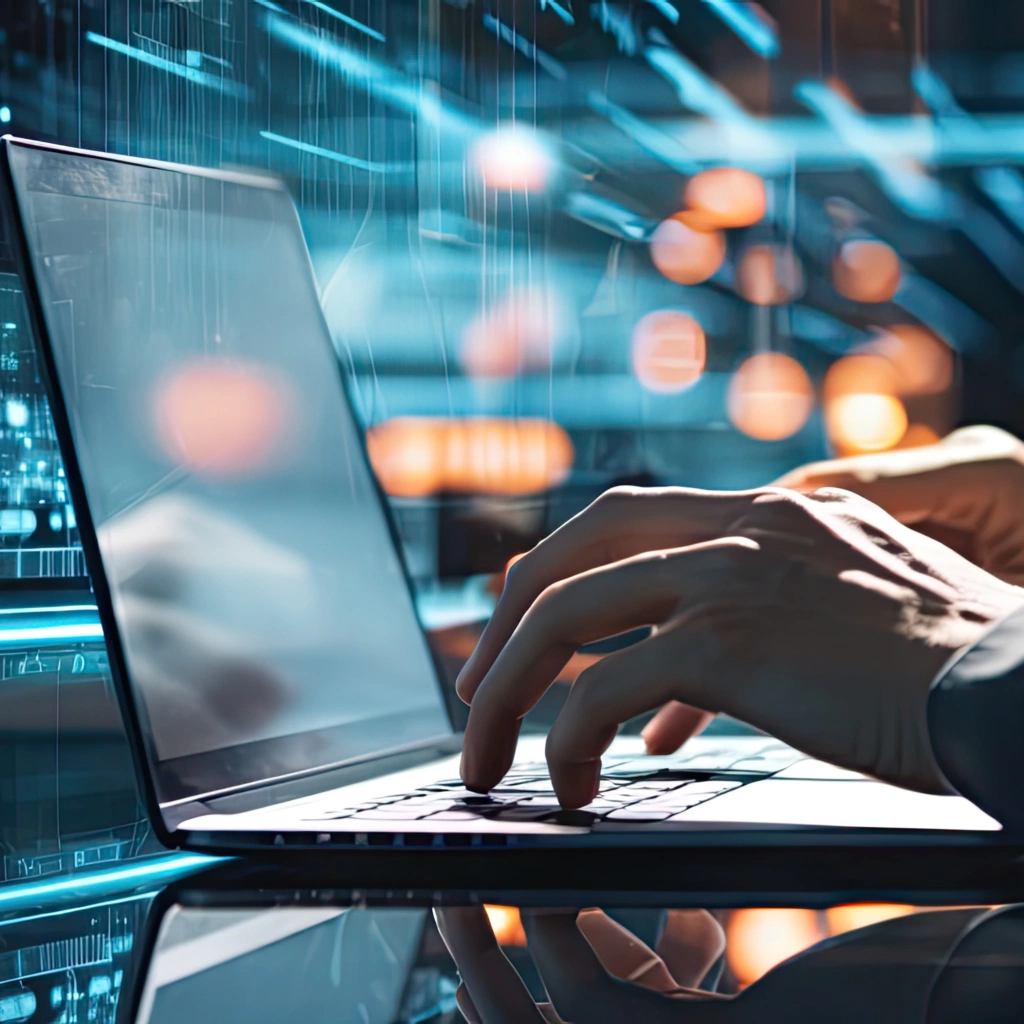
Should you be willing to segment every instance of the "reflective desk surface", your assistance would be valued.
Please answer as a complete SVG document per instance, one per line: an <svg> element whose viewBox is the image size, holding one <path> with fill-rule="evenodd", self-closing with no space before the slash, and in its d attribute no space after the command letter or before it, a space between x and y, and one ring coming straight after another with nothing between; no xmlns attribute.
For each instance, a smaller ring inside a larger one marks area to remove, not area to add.
<svg viewBox="0 0 1024 1024"><path fill-rule="evenodd" d="M1024 903L998 906L922 906L890 901L836 905L698 906L665 896L662 907L628 905L604 893L550 890L535 892L300 888L238 862L206 862L190 856L61 882L5 889L0 904L0 1021L153 1024L325 1022L511 1022L768 1021L889 1022L1018 1021L1024 1018Z"/></svg>

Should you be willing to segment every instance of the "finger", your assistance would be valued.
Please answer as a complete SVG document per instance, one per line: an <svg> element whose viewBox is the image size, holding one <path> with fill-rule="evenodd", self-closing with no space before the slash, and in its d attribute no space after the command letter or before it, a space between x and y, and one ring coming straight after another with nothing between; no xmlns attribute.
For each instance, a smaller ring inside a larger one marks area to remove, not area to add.
<svg viewBox="0 0 1024 1024"><path fill-rule="evenodd" d="M647 753L651 755L665 755L673 753L681 747L685 742L705 729L714 716L700 709L675 701L670 701L647 723L641 734L644 740Z"/></svg>
<svg viewBox="0 0 1024 1024"><path fill-rule="evenodd" d="M663 930L656 951L679 986L694 988L698 986L725 951L726 939L722 925L706 910L689 910L675 909L668 912Z"/></svg>
<svg viewBox="0 0 1024 1024"><path fill-rule="evenodd" d="M670 552L648 554L584 573L548 589L535 603L507 643L473 698L463 744L462 775L467 787L487 791L499 782L513 761L520 719L535 705L579 645L666 619L683 598L697 602L713 590L723 590L736 583L743 572L751 573L751 557L759 550L753 541L731 539ZM584 679L593 667L580 675Z"/></svg>
<svg viewBox="0 0 1024 1024"><path fill-rule="evenodd" d="M464 983L460 983L455 994L456 1003L465 1020L471 1024L483 1024L483 1021L478 1012L469 995Z"/></svg>
<svg viewBox="0 0 1024 1024"><path fill-rule="evenodd" d="M498 945L483 908L477 907L435 908L434 915L440 934L459 971L469 998L467 1003L486 1024L517 1024L530 1021L540 1024L544 1019L519 976Z"/></svg>
<svg viewBox="0 0 1024 1024"><path fill-rule="evenodd" d="M722 1019L722 1011L728 1004L712 999L675 999L655 991L614 978L605 970L595 952L576 925L575 914L523 914L531 954L553 1005L564 1020L589 1024L619 1023L634 1020L652 1024L685 1021L699 1022Z"/></svg>
<svg viewBox="0 0 1024 1024"><path fill-rule="evenodd" d="M660 632L634 646L609 656L580 675L549 733L545 749L554 791L565 807L582 807L593 800L599 787L601 759L623 722L663 704L676 692L689 683L691 704L709 703L717 695L699 684L709 676L701 671L693 675L691 668L706 661L707 655L695 651L701 641L694 635L691 650L685 650L685 634L676 628Z"/></svg>
<svg viewBox="0 0 1024 1024"><path fill-rule="evenodd" d="M605 969L614 977L657 991L670 992L677 988L678 984L660 957L630 931L598 909L589 909L580 912L577 918L577 927L589 944Z"/></svg>
<svg viewBox="0 0 1024 1024"><path fill-rule="evenodd" d="M552 584L595 568L626 559L645 552L694 544L720 536L726 524L748 505L754 492L723 493L677 488L664 489L616 488L603 495L521 558L509 572L500 600L473 653L459 675L456 686L460 697L470 703L479 685L532 603Z"/></svg>

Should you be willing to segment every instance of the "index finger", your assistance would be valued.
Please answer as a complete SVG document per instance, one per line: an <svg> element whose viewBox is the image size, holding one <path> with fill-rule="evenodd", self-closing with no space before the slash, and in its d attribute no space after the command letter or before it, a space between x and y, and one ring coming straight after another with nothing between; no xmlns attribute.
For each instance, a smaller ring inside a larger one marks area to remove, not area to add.
<svg viewBox="0 0 1024 1024"><path fill-rule="evenodd" d="M534 601L551 585L584 572L649 551L680 547L719 537L731 521L750 505L751 498L760 492L713 492L681 488L644 488L624 487L611 489L522 557L509 572L504 591L473 653L459 675L455 688L463 701L469 703L489 669Z"/></svg>

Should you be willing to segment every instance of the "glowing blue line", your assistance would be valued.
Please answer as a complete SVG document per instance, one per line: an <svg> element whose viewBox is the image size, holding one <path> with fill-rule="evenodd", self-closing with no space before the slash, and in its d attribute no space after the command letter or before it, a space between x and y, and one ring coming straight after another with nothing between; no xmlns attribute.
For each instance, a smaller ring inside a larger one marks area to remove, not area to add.
<svg viewBox="0 0 1024 1024"><path fill-rule="evenodd" d="M74 640L103 639L103 631L101 625L82 624L76 625L0 630L0 643L17 643L33 641L70 639Z"/></svg>
<svg viewBox="0 0 1024 1024"><path fill-rule="evenodd" d="M703 0L706 6L722 21L732 29L749 48L760 56L770 60L777 58L780 54L781 49L777 33L744 3L739 0Z"/></svg>
<svg viewBox="0 0 1024 1024"><path fill-rule="evenodd" d="M241 97L247 96L248 90L243 86L232 81L186 65L177 63L147 52L139 48L122 43L88 30L84 35L87 41L140 62L183 78L195 84Z"/></svg>
<svg viewBox="0 0 1024 1024"><path fill-rule="evenodd" d="M309 32L274 14L265 17L268 32L280 41L297 51L330 64L342 74L357 82L386 102L408 112L418 114L439 128L461 135L475 134L480 128L468 118L446 107L434 96L428 93L401 74L342 45Z"/></svg>
<svg viewBox="0 0 1024 1024"><path fill-rule="evenodd" d="M390 168L387 164L371 162L298 140L279 135L262 129L259 134L265 139L313 155L351 166L370 172L384 172Z"/></svg>
<svg viewBox="0 0 1024 1024"><path fill-rule="evenodd" d="M667 0L649 0L650 3L657 9L673 24L678 23L680 15L677 9Z"/></svg>
<svg viewBox="0 0 1024 1024"><path fill-rule="evenodd" d="M573 15L554 0L540 0L540 7L542 11L548 7L553 11L561 18L563 22L569 25L574 25L575 21Z"/></svg>
<svg viewBox="0 0 1024 1024"><path fill-rule="evenodd" d="M490 14L484 14L483 19L484 27L514 47L528 59L533 60L556 79L563 80L567 79L567 73L564 67L557 61L539 49L536 45Z"/></svg>
<svg viewBox="0 0 1024 1024"><path fill-rule="evenodd" d="M288 14L285 10L277 4L272 2L272 0L254 0L254 2L278 14Z"/></svg>
<svg viewBox="0 0 1024 1024"><path fill-rule="evenodd" d="M71 605L69 606L37 607L21 607L14 609L0 609L0 615L18 615L38 613L47 614L60 612L81 611L85 611L96 612L96 605Z"/></svg>
<svg viewBox="0 0 1024 1024"><path fill-rule="evenodd" d="M84 906L74 906L64 909L31 915L19 918L4 918L0 923L0 928L62 916L66 916L70 914L75 914L94 909L104 909L108 907L145 900L150 900L154 897L152 892L147 892L126 897L101 902Z"/></svg>
<svg viewBox="0 0 1024 1024"><path fill-rule="evenodd" d="M385 42L385 36L379 32L360 22L338 11L319 0L303 0L307 3L342 21L352 27L381 42Z"/></svg>
<svg viewBox="0 0 1024 1024"><path fill-rule="evenodd" d="M692 175L701 169L685 146L670 136L640 119L627 110L615 104L601 93L594 90L587 95L590 105L595 112L604 116L621 131L635 141L640 147L667 166L682 174Z"/></svg>
<svg viewBox="0 0 1024 1024"><path fill-rule="evenodd" d="M77 893L128 882L139 882L175 876L189 870L196 869L217 863L222 859L198 855L177 855L117 870L96 872L85 875L77 875L46 883L30 883L0 888L0 905L26 899L65 893Z"/></svg>

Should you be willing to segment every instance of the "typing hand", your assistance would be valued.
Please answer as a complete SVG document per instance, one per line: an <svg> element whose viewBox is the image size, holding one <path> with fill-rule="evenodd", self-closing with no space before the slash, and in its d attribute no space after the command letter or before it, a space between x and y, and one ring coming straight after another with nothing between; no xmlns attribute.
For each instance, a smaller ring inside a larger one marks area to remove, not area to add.
<svg viewBox="0 0 1024 1024"><path fill-rule="evenodd" d="M501 950L481 906L435 909L435 921L463 979L456 996L460 1010L470 1024L525 1024L530 1021L557 1024L595 1020L624 1021L630 1020L657 1021L665 1018L648 1015L652 1009L671 1005L666 995L711 1001L721 998L695 989L724 950L724 935L716 919L702 910L670 910L657 953L599 910L556 912L522 912L531 952L552 1002L535 1005L522 981Z"/></svg>
<svg viewBox="0 0 1024 1024"><path fill-rule="evenodd" d="M933 446L852 457L814 464L798 469L776 484L808 492L821 487L838 487L853 491L879 505L901 522L914 526L942 540L991 573L1012 584L1024 585L1024 455L1024 445L1016 437L996 428L983 426L960 429Z"/></svg>
<svg viewBox="0 0 1024 1024"><path fill-rule="evenodd" d="M551 1002L535 1006L520 978L495 941L482 908L459 908L434 911L438 926L463 980L456 997L465 1019L473 1024L518 1024L528 1022L587 1024L704 1024L764 1024L768 1022L851 1024L903 1024L936 1009L932 990L952 948L979 911L975 909L921 913L851 932L820 944L782 964L734 998L693 989L721 950L721 933L711 917L700 911L670 911L669 916L685 915L677 927L693 933L691 960L673 963L657 955L598 911L522 912L531 955Z"/></svg>
<svg viewBox="0 0 1024 1024"><path fill-rule="evenodd" d="M458 682L459 695L471 703L461 771L468 788L486 792L501 780L513 760L521 718L543 694L566 661L580 645L641 626L655 627L650 638L611 655L580 674L548 737L546 753L554 790L565 807L582 807L596 796L603 753L624 721L674 700L706 713L726 712L818 758L923 792L949 790L932 755L926 717L929 686L951 655L978 640L992 623L1024 605L1024 595L932 539L898 523L882 509L847 491L824 489L807 496L778 488L738 493L623 488L611 490L516 563L494 614ZM676 733L665 745L682 743L687 733Z"/></svg>

